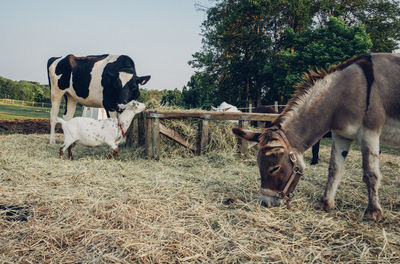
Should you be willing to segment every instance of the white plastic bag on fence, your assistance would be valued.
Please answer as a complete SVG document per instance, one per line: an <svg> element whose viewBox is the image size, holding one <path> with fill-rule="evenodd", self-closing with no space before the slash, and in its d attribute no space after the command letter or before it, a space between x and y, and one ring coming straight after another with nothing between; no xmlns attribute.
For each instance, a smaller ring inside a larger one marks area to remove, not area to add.
<svg viewBox="0 0 400 264"><path fill-rule="evenodd" d="M84 106L82 116L85 117L89 117L98 120L107 119L107 115L105 110L104 108L100 108L88 107Z"/></svg>

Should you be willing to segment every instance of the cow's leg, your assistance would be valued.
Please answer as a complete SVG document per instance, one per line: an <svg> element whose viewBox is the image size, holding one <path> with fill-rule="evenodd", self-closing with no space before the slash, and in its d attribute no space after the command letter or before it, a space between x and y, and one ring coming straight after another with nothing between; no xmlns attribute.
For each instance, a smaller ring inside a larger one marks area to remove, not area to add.
<svg viewBox="0 0 400 264"><path fill-rule="evenodd" d="M51 100L52 104L50 112L50 144L54 144L55 142L55 127L56 123L55 122L58 115L60 105L62 96L62 94L53 95L52 93Z"/></svg>
<svg viewBox="0 0 400 264"><path fill-rule="evenodd" d="M64 116L63 114L63 119L67 121L73 118L74 114L76 110L77 101L71 96L69 94L65 94L66 98L66 110Z"/></svg>
<svg viewBox="0 0 400 264"><path fill-rule="evenodd" d="M342 137L336 134L332 133L332 142L331 157L329 167L329 171L327 183L324 194L319 203L318 202L315 206L316 209L323 209L327 211L331 210L334 206L334 201L338 186L344 172L344 165L345 159L347 155L351 144L351 140Z"/></svg>
<svg viewBox="0 0 400 264"><path fill-rule="evenodd" d="M318 164L319 156L319 149L320 141L317 142L317 143L312 146L312 158L311 165L313 165Z"/></svg>
<svg viewBox="0 0 400 264"><path fill-rule="evenodd" d="M381 178L381 174L379 164L379 133L371 130L364 130L360 141L362 154L363 174L363 181L366 183L368 191L368 206L365 212L364 218L367 220L380 221L383 217L383 212L379 203L378 191L380 184Z"/></svg>

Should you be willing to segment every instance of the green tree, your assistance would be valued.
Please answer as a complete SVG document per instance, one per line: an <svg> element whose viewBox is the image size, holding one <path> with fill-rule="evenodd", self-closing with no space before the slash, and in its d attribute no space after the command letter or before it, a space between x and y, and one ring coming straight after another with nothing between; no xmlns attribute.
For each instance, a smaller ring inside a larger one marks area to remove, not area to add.
<svg viewBox="0 0 400 264"><path fill-rule="evenodd" d="M0 98L8 98L12 99L29 101L46 102L50 102L50 90L48 85L42 85L36 82L22 81L14 81L1 77L0 78Z"/></svg>
<svg viewBox="0 0 400 264"><path fill-rule="evenodd" d="M182 94L212 94L212 100L215 104L225 101L238 106L245 106L251 101L255 104L269 104L276 100L285 103L292 93L294 84L300 79L303 72L312 68L324 68L331 64L339 62L358 54L371 51L394 51L400 38L400 9L398 0L282 0L217 0L214 5L206 10L207 17L202 25L203 45L201 51L195 53L189 63L197 72L185 88ZM201 83L208 78L212 85L212 91ZM188 104L199 106L202 101L197 97ZM184 95L184 101L190 101ZM334 16L337 20L329 19Z"/></svg>
<svg viewBox="0 0 400 264"><path fill-rule="evenodd" d="M272 33L267 25L270 19L269 15L273 8L271 1L261 0L246 0L242 1L228 0L218 1L216 5L207 11L207 18L202 25L203 41L203 50L192 55L194 59L189 63L195 68L207 74L215 83L215 91L213 101L218 104L222 101L226 101L239 106L247 105L251 100L256 101L261 98L262 90L265 85L265 79L261 70L271 51L271 43ZM196 90L200 88L197 80L191 81Z"/></svg>
<svg viewBox="0 0 400 264"><path fill-rule="evenodd" d="M349 1L337 0L320 0L316 3L317 7L316 20L319 21L320 25L324 25L328 20L330 16L338 17L344 20L348 26L351 26L360 23L364 24L367 33L370 37L373 45L372 46L371 51L376 52L392 52L399 47L398 43L400 40L400 1L396 0L353 0Z"/></svg>
<svg viewBox="0 0 400 264"><path fill-rule="evenodd" d="M161 104L164 105L177 106L181 106L182 104L182 92L175 88L174 90L166 90L163 94L162 98L161 99Z"/></svg>
<svg viewBox="0 0 400 264"><path fill-rule="evenodd" d="M216 101L214 97L215 91L215 80L206 73L195 73L187 84L187 86L184 86L182 92L182 103L184 107L189 108L209 108L214 105Z"/></svg>
<svg viewBox="0 0 400 264"><path fill-rule="evenodd" d="M348 27L343 20L331 17L325 26L315 29L309 29L299 33L294 32L291 28L287 28L285 33L281 40L280 45L283 50L277 53L273 65L266 65L267 68L273 68L272 77L274 80L273 88L279 91L280 96L279 101L286 102L292 95L296 84L301 81L302 75L309 70L322 69L327 70L330 66L346 60L361 54L367 53L372 46L372 43L363 25L359 25L352 27Z"/></svg>

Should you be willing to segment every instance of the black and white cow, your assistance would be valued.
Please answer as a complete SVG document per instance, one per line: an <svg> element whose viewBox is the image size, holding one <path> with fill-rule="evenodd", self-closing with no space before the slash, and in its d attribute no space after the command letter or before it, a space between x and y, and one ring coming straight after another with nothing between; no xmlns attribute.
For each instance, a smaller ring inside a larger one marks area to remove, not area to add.
<svg viewBox="0 0 400 264"><path fill-rule="evenodd" d="M73 55L68 55L64 57L53 57L49 59L47 64L49 83L51 90L51 96L52 106L50 114L51 131L50 132L50 143L55 143L54 133L55 129L55 123L59 110L61 100L64 95L66 102L66 107L63 119L68 120L74 116L77 102L84 106L95 107L103 107L107 110L107 115L110 116L110 111L114 113L119 112L118 104L124 104L139 97L139 84L145 85L151 76L145 76L141 77L137 76L134 63L132 59L125 55L97 55L81 57L77 57Z"/></svg>

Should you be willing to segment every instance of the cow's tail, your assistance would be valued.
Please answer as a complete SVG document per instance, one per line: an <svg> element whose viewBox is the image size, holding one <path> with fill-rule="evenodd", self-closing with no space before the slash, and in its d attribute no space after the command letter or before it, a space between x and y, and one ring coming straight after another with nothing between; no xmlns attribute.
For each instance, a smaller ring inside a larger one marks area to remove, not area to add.
<svg viewBox="0 0 400 264"><path fill-rule="evenodd" d="M50 89L51 91L51 85L50 76L49 69L52 63L56 60L62 57L52 57L48 60L47 65L48 80Z"/></svg>

